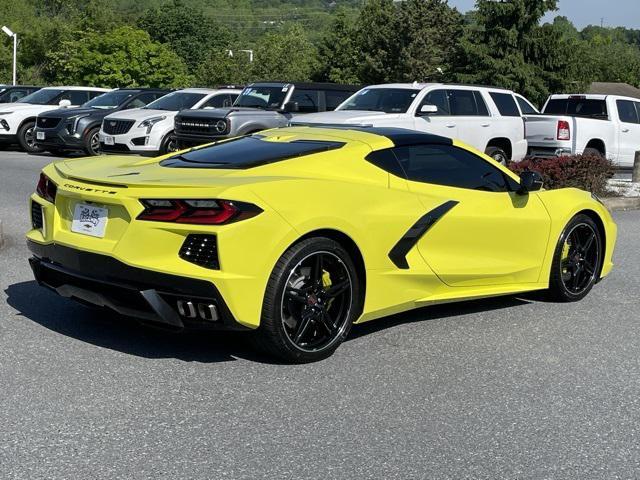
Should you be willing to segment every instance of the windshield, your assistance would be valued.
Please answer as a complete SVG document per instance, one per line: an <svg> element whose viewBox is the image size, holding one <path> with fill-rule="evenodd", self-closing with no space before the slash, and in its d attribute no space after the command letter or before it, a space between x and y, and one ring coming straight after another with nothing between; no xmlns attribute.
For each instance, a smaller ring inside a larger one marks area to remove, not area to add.
<svg viewBox="0 0 640 480"><path fill-rule="evenodd" d="M544 110L544 114L578 116L585 117L604 118L608 118L607 106L605 100L589 99L578 97L573 98L557 99L550 99Z"/></svg>
<svg viewBox="0 0 640 480"><path fill-rule="evenodd" d="M203 93L199 93L181 92L179 91L170 93L149 104L142 108L146 109L150 109L172 111L178 111L191 108L207 95Z"/></svg>
<svg viewBox="0 0 640 480"><path fill-rule="evenodd" d="M133 96L134 92L128 91L112 91L114 92L109 92L96 97L83 105L83 107L87 107L99 109L113 109L121 105L129 98Z"/></svg>
<svg viewBox="0 0 640 480"><path fill-rule="evenodd" d="M161 162L161 166L184 168L205 168L244 169L297 157L309 155L316 153L324 152L342 147L344 143L339 142L308 140L296 140L289 142L284 142L264 140L261 136L255 135L235 139L218 143L171 157Z"/></svg>
<svg viewBox="0 0 640 480"><path fill-rule="evenodd" d="M255 108L267 110L275 110L280 109L290 88L289 84L281 86L252 86L244 89L234 104L235 107L240 107Z"/></svg>
<svg viewBox="0 0 640 480"><path fill-rule="evenodd" d="M347 110L376 111L388 113L406 113L414 100L421 90L414 89L378 88L369 89L365 88L352 96L348 99L340 106L335 110Z"/></svg>
<svg viewBox="0 0 640 480"><path fill-rule="evenodd" d="M20 100L21 103L25 103L41 105L45 105L51 102L62 93L65 91L61 89L42 89L38 91L26 96Z"/></svg>

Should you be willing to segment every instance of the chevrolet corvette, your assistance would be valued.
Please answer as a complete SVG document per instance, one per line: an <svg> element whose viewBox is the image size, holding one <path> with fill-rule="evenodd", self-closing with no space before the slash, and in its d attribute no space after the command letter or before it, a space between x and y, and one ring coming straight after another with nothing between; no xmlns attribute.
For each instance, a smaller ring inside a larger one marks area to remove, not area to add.
<svg viewBox="0 0 640 480"><path fill-rule="evenodd" d="M293 127L270 130L156 158L100 157L60 160L44 168L30 203L32 228L27 235L31 267L39 284L69 298L173 329L197 328L250 330L258 346L288 362L310 362L330 356L347 336L352 325L432 304L542 290L558 301L580 301L611 269L617 227L607 209L592 194L576 189L544 190L539 173L525 172L519 177L482 153L455 140L403 129L354 127L336 128Z"/></svg>

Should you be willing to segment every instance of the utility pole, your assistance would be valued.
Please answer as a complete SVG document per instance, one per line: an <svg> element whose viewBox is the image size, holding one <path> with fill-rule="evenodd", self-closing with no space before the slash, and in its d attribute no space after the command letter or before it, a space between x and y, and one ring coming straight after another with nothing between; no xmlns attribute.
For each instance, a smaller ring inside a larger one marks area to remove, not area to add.
<svg viewBox="0 0 640 480"><path fill-rule="evenodd" d="M6 26L2 26L2 31L7 35L13 38L13 85L16 86L16 76L17 56L17 34L12 31L11 29Z"/></svg>

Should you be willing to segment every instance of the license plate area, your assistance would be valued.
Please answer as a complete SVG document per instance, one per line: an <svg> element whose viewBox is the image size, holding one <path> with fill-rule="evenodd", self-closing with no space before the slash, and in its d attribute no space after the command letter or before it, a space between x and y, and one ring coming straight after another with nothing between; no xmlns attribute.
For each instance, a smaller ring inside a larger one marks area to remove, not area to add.
<svg viewBox="0 0 640 480"><path fill-rule="evenodd" d="M45 140L45 132L39 131L37 131L36 134L36 139L39 140Z"/></svg>
<svg viewBox="0 0 640 480"><path fill-rule="evenodd" d="M94 205L82 203L75 204L73 219L71 227L71 231L77 233L99 238L104 238L106 227L108 220L108 209Z"/></svg>
<svg viewBox="0 0 640 480"><path fill-rule="evenodd" d="M115 142L114 139L114 137L110 136L105 136L104 139L104 143L105 145L109 145L113 146Z"/></svg>

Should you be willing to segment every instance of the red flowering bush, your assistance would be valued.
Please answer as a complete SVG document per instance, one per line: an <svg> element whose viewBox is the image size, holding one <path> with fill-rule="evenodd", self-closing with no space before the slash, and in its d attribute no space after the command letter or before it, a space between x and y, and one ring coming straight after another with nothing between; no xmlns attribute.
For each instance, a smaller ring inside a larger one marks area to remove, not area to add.
<svg viewBox="0 0 640 480"><path fill-rule="evenodd" d="M549 189L555 189L573 187L592 192L598 195L607 195L607 181L614 176L615 170L613 163L604 157L596 155L573 155L567 156L544 158L527 158L520 162L511 162L508 167L519 176L525 170L540 172L544 180L544 188Z"/></svg>

